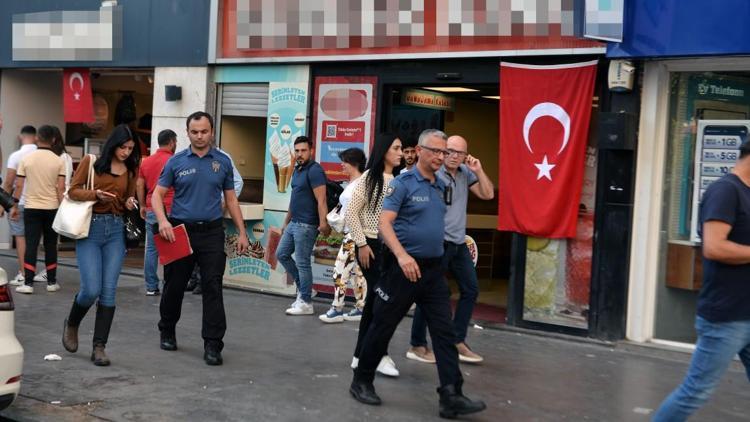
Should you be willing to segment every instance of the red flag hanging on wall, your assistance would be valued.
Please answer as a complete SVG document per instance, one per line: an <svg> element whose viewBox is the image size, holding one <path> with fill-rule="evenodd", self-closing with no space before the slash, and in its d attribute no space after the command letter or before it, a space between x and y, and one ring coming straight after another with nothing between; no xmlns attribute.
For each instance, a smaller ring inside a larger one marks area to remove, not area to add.
<svg viewBox="0 0 750 422"><path fill-rule="evenodd" d="M584 173L584 164L597 62L590 62L551 66L542 66L502 63L500 74L500 112L499 203L498 229L517 232L538 237L555 238L575 237L577 217Z"/></svg>
<svg viewBox="0 0 750 422"><path fill-rule="evenodd" d="M63 76L63 95L64 121L74 123L89 123L94 121L93 106L92 87L91 89L89 70L81 68L75 69L64 69Z"/></svg>

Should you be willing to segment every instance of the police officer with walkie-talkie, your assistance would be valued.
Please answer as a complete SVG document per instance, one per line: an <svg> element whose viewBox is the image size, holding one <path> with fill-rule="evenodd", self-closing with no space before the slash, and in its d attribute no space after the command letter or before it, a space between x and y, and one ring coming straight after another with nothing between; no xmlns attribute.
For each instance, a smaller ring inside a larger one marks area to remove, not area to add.
<svg viewBox="0 0 750 422"><path fill-rule="evenodd" d="M350 392L356 400L366 404L379 405L381 401L373 386L375 371L398 324L408 311L412 303L416 303L425 315L433 340L440 382L440 416L449 418L481 411L486 407L484 402L470 400L462 394L463 379L459 369L458 356L451 317L450 292L445 280L442 267L445 205L445 185L434 174L442 166L446 153L446 135L437 129L427 129L420 134L417 149L419 160L413 170L400 175L392 181L385 197L379 223L379 231L388 250L384 254L382 279L375 291L376 295L372 322L364 339L358 367L354 371Z"/></svg>

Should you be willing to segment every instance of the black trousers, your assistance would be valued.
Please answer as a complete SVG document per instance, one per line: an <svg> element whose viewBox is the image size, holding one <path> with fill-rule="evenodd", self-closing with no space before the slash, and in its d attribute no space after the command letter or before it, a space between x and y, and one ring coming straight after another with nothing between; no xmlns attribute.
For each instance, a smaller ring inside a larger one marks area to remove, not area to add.
<svg viewBox="0 0 750 422"><path fill-rule="evenodd" d="M24 259L24 270L25 284L32 285L36 270L37 256L39 244L42 237L45 251L45 262L48 280L48 284L54 284L56 281L57 257L57 247L58 235L52 228L53 223L57 210L25 208L24 213L24 232L27 244Z"/></svg>
<svg viewBox="0 0 750 422"><path fill-rule="evenodd" d="M213 343L221 350L223 346L223 339L226 329L226 319L223 301L222 282L226 260L226 255L224 249L224 231L222 221L217 220L203 224L186 224L189 239L193 250L193 254L173 262L165 266L164 273L165 282L160 304L160 314L161 318L158 324L159 330L165 333L174 335L176 325L181 315L181 308L186 285L197 262L200 269L203 307L202 330L202 336L206 344ZM174 226L182 224L181 220L170 220Z"/></svg>
<svg viewBox="0 0 750 422"><path fill-rule="evenodd" d="M415 283L409 281L404 275L395 258L388 249L384 247L383 260L383 277L377 287L373 289L376 296L373 309L373 319L364 338L355 375L357 379L372 383L378 363L385 353L397 326L414 302L421 308L429 329L437 362L437 367L441 386L452 385L461 385L463 381L459 368L449 299L450 291L445 280L440 258L424 259L417 259L422 277Z"/></svg>
<svg viewBox="0 0 750 422"><path fill-rule="evenodd" d="M365 303L360 321L357 341L354 353L354 357L359 358L364 337L368 330L373 317L373 308L375 297L374 291L380 281L382 274L382 252L383 248L382 243L379 239L373 239L367 238L366 240L374 255L374 259L371 259L369 268L361 268L367 284ZM358 253L359 248L356 248L354 253Z"/></svg>

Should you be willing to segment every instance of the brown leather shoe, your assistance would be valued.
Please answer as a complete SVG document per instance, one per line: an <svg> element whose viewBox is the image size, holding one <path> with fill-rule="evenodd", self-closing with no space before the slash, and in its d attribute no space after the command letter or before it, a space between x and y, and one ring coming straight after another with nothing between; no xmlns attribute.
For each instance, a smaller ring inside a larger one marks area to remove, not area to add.
<svg viewBox="0 0 750 422"><path fill-rule="evenodd" d="M480 363L485 359L481 356L471 350L466 344L462 342L457 344L456 347L458 351L459 357L459 361L467 363L473 363L475 364Z"/></svg>
<svg viewBox="0 0 750 422"><path fill-rule="evenodd" d="M110 361L106 354L104 345L95 345L91 356L91 360L93 361L95 366L106 366L110 365Z"/></svg>
<svg viewBox="0 0 750 422"><path fill-rule="evenodd" d="M410 347L406 354L406 358L413 360L424 363L435 364L436 360L434 353L426 346L419 346L415 347Z"/></svg>
<svg viewBox="0 0 750 422"><path fill-rule="evenodd" d="M68 352L75 353L78 348L78 326L70 326L67 318L64 322L64 327L62 341L64 347Z"/></svg>

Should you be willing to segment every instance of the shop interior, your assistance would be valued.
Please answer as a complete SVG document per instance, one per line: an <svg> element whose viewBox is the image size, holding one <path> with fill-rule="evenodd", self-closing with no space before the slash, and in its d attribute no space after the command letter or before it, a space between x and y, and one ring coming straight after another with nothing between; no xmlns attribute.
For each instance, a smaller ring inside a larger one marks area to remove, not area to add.
<svg viewBox="0 0 750 422"><path fill-rule="evenodd" d="M499 149L499 86L495 84L474 84L450 85L429 84L421 86L405 85L384 85L382 97L388 101L388 106L383 108L384 117L383 124L386 130L399 136L402 140L409 139L416 141L421 130L436 127L449 135L459 134L465 138L469 144L468 152L481 160L483 168L494 184L497 198ZM505 323L511 258L511 233L496 231L498 210L497 200L481 201L470 193L467 212L467 234L475 240L478 250L478 260L476 268L479 281L479 295L474 313L475 320L495 323ZM429 105L418 105L406 93L421 92L437 96L441 110ZM458 290L453 275L448 275L454 300L458 299Z"/></svg>
<svg viewBox="0 0 750 422"><path fill-rule="evenodd" d="M737 138L738 144L747 139L747 129L735 132L733 126L711 125L704 129L701 120L733 120L750 124L750 98L746 95L750 87L750 72L680 72L671 74L670 112L664 192L660 263L660 274L656 295L656 309L654 337L658 339L686 343L694 343L696 339L694 323L698 294L701 288L703 274L699 240L694 237L693 221L695 212L696 184L703 190L709 183L733 167L736 156L728 156L726 160L719 162L698 153L699 144L710 127L730 131L725 133L713 132L725 138ZM722 174L708 176L703 166L723 169ZM697 162L701 162L701 171L697 172Z"/></svg>
<svg viewBox="0 0 750 422"><path fill-rule="evenodd" d="M95 121L89 124L67 123L64 131L66 148L73 159L75 168L82 157L87 153L98 154L103 143L111 130L122 122L128 124L132 132L137 138L142 157L149 155L151 139L151 127L154 90L154 74L153 69L136 70L92 69L90 74L93 94ZM143 247L128 252L124 266L136 268L143 268ZM74 242L64 237L60 249L60 256L74 258Z"/></svg>
<svg viewBox="0 0 750 422"><path fill-rule="evenodd" d="M222 149L226 151L233 159L237 168L243 179L243 189L238 199L240 202L257 203L263 203L264 156L266 137L266 117L244 116L229 115L225 113L221 116L218 137Z"/></svg>

